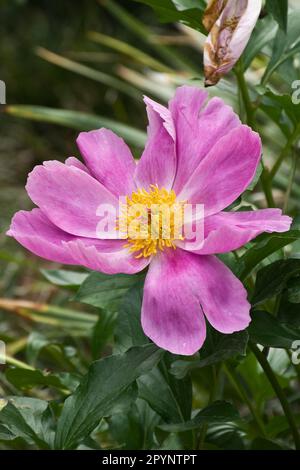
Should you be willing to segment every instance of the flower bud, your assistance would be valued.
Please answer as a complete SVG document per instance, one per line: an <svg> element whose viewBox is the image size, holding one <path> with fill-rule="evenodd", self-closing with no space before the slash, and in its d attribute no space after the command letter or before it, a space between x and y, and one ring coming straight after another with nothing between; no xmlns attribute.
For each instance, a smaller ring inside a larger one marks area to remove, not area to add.
<svg viewBox="0 0 300 470"><path fill-rule="evenodd" d="M205 85L208 86L215 85L220 79L223 76L231 70L242 54L248 42L256 23L260 13L262 4L262 0L210 0L203 18L203 23L209 33L204 46L204 63Z"/></svg>

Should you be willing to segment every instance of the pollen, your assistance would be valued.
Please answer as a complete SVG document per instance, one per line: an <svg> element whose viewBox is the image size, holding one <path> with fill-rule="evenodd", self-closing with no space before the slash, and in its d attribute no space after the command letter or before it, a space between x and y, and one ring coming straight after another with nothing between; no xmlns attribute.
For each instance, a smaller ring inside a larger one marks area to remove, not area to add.
<svg viewBox="0 0 300 470"><path fill-rule="evenodd" d="M167 249L176 249L176 240L184 240L182 232L185 201L177 202L174 190L167 191L164 187L160 188L156 185L151 185L148 191L142 187L126 198L126 202L122 205L117 225L117 229L122 234L122 238L126 239L125 247L132 253L136 254L135 258L149 257Z"/></svg>

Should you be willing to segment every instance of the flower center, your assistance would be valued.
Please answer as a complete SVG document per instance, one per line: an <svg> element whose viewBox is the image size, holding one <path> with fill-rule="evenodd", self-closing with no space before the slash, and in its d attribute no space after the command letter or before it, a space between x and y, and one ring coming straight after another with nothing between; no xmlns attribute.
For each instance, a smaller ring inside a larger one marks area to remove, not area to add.
<svg viewBox="0 0 300 470"><path fill-rule="evenodd" d="M176 249L175 240L184 240L182 232L184 209L184 202L176 202L176 195L173 190L169 191L164 188L159 188L155 185L151 185L148 191L144 189L139 189L126 198L126 203L123 205L117 226L123 236L127 241L124 246L128 248L130 252L136 253L136 258L147 257L157 253L158 250L162 251L166 248L171 248Z"/></svg>

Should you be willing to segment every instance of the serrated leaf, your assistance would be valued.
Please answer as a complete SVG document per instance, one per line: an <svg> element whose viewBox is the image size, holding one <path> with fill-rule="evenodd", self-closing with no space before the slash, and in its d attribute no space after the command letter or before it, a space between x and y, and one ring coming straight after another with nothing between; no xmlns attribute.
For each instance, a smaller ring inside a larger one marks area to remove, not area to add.
<svg viewBox="0 0 300 470"><path fill-rule="evenodd" d="M87 374L73 395L66 400L60 417L58 421L55 445L57 449L66 449L76 447L77 443L87 437L98 424L103 417L109 416L118 410L119 411L130 404L130 401L135 397L132 393L131 386L138 377L150 371L157 364L161 357L162 353L153 343L145 346L131 348L130 350L123 354L106 357L95 362L91 365Z"/></svg>
<svg viewBox="0 0 300 470"><path fill-rule="evenodd" d="M8 397L5 405L1 408L0 415L0 423L4 425L7 430L16 437L20 437L26 440L28 443L35 444L40 448L45 449L52 447L53 433L51 426L51 420L48 414L48 402L36 398L22 397L13 396L15 397Z"/></svg>

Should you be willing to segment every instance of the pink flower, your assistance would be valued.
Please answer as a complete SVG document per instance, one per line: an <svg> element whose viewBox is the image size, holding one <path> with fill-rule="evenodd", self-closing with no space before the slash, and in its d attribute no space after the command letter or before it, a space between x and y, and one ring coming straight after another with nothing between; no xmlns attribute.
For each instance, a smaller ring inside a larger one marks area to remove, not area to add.
<svg viewBox="0 0 300 470"><path fill-rule="evenodd" d="M142 324L145 334L159 346L174 353L186 355L194 354L203 344L206 335L205 316L213 327L223 333L232 333L246 328L250 321L247 293L242 284L215 255L237 249L263 232L283 232L289 229L292 220L276 208L249 212L223 212L245 190L254 177L261 154L261 143L258 134L242 124L231 108L216 97L207 102L207 93L194 87L182 86L177 91L167 108L145 97L149 121L148 140L140 161L136 164L129 149L122 139L106 129L80 133L77 142L85 163L71 157L64 162L49 161L35 168L29 175L26 189L31 199L38 207L29 212L20 210L14 217L8 234L38 256L61 263L79 265L109 274L121 273L134 274L149 266L144 288L142 311ZM145 240L97 239L97 209L100 203L116 207L120 196L128 195L128 200L161 198L205 204L204 243L189 244L186 240Z"/></svg>
<svg viewBox="0 0 300 470"><path fill-rule="evenodd" d="M205 83L207 86L214 85L220 80L220 78L230 71L240 57L247 45L260 13L262 4L262 0L211 0L208 5L203 18L203 23L209 33L204 46L204 63Z"/></svg>

